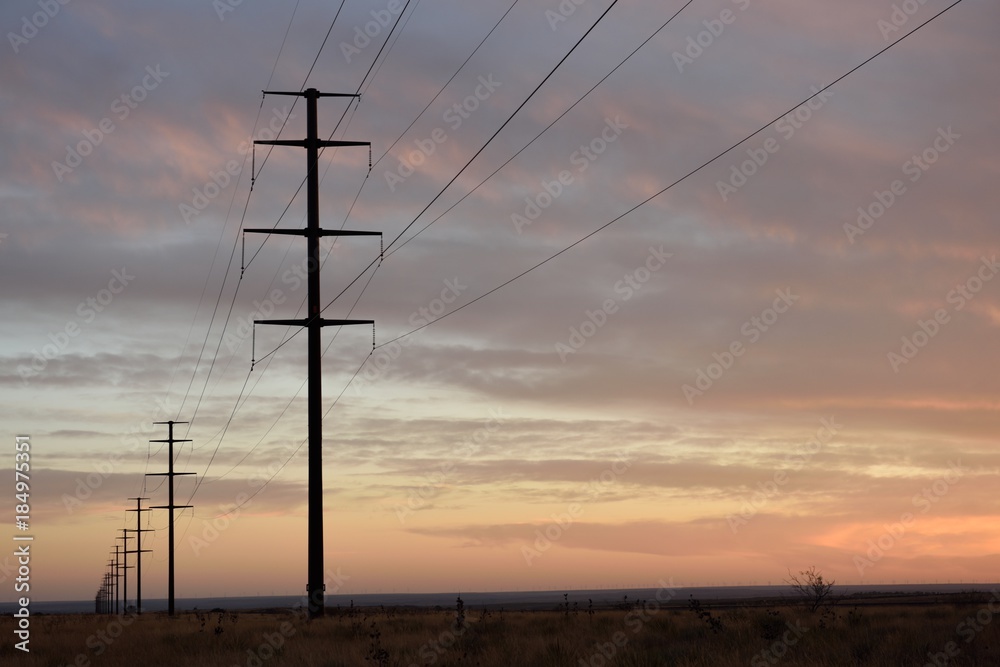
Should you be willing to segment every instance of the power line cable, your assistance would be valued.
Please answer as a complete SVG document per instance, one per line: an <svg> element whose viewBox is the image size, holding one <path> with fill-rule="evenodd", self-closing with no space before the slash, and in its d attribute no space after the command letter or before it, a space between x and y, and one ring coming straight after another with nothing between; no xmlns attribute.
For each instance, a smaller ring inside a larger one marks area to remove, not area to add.
<svg viewBox="0 0 1000 667"><path fill-rule="evenodd" d="M517 114L532 98L572 54L597 26L618 2L618 0L613 0L609 6L565 55L560 60L527 97L489 139L438 193L396 237L386 246L386 250L390 249L444 193L461 175L513 119Z"/></svg>
<svg viewBox="0 0 1000 667"><path fill-rule="evenodd" d="M487 292L449 312L408 332L377 346L378 349L404 338L431 325L441 321L496 292L559 256L610 226L692 176L763 131L810 100L816 97L924 27L963 1L956 0L954 2L908 33L878 51L853 68L781 114L749 135L700 165L646 199L640 202L615 218L587 234L573 243Z"/></svg>
<svg viewBox="0 0 1000 667"><path fill-rule="evenodd" d="M502 164L476 186L434 219L397 247L385 255L390 256L414 239L460 204L522 153L554 125L577 106L599 86L619 69L681 13L687 7L694 1L689 0L686 3L614 68L603 77L582 96L549 124L523 147Z"/></svg>

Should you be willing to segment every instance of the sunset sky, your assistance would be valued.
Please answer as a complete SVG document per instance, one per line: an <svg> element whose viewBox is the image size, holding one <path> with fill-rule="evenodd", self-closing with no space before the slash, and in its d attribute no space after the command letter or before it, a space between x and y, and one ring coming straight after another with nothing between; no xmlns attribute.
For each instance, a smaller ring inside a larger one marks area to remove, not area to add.
<svg viewBox="0 0 1000 667"><path fill-rule="evenodd" d="M325 311L325 317L376 319L374 355L370 326L324 330L324 389L325 421L326 567L347 577L339 592L419 592L635 586L776 583L811 564L841 583L995 582L1000 562L997 425L1000 380L992 363L1000 354L999 208L1000 4L985 0L941 0L678 0L382 1L256 3L255 2L4 2L0 78L0 400L3 515L13 522L14 436L32 436L33 597L82 600L94 596L119 528L135 528L129 496L166 504L166 485L143 474L167 470L162 420L179 420L176 470L197 473L179 480L177 558L177 596L302 594L306 567L306 336L283 327L248 327L252 319L302 317L304 240L248 234L244 253L241 228L303 227L305 158L301 148L247 149L252 139L303 138L306 105L261 90L362 93L361 101L319 100L319 133L372 144L373 170L365 147L328 150L321 158L321 220L324 227L384 232L386 254ZM324 245L323 304L329 302L379 256L378 238L348 237ZM144 597L166 596L167 514L144 515ZM0 556L0 601L14 600L10 556ZM615 220L611 225L481 300L450 314ZM903 40L801 107L806 100L897 40ZM596 26L515 116L509 118L596 22Z"/></svg>

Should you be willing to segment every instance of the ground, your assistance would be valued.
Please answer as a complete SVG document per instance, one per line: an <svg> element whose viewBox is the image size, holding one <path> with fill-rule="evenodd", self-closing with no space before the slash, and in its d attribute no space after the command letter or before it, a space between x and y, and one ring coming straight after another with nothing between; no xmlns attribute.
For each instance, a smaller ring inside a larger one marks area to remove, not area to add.
<svg viewBox="0 0 1000 667"><path fill-rule="evenodd" d="M247 612L186 612L172 619L161 613L135 616L64 615L31 616L29 654L15 648L17 619L7 616L0 619L0 665L148 667L168 666L313 667L466 665L484 667L514 666L635 667L670 665L727 667L739 665L832 666L852 665L938 667L1000 664L1000 621L992 623L1000 604L989 595L969 593L947 596L835 598L814 612L805 604L761 600L706 604L694 600L624 601L610 608L590 609L586 600L547 610L515 611L472 609L329 608L327 617L308 622L298 610L284 609Z"/></svg>

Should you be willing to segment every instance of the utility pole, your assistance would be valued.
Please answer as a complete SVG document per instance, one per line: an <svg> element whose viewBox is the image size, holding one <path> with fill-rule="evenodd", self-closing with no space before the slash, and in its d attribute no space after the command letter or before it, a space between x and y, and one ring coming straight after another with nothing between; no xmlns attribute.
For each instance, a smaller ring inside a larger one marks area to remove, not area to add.
<svg viewBox="0 0 1000 667"><path fill-rule="evenodd" d="M182 475L192 475L196 473L174 472L174 461L173 444L181 442L191 442L191 439L174 439L173 428L175 424L187 424L187 422L180 422L168 421L166 422L153 422L157 425L168 424L168 438L164 440L149 440L151 442L168 444L168 471L164 473L146 473L150 476L168 476L168 504L164 506L151 506L150 509L166 509L170 512L168 527L168 616L175 616L175 602L174 593L175 581L174 544L175 540L174 521L174 510L193 507L192 505L174 505L174 477Z"/></svg>
<svg viewBox="0 0 1000 667"><path fill-rule="evenodd" d="M115 544L114 556L110 563L112 571L112 578L114 605L114 614L118 616L119 610L119 604L120 584L119 580L120 576L119 567L119 554L118 545Z"/></svg>
<svg viewBox="0 0 1000 667"><path fill-rule="evenodd" d="M110 576L107 571L104 576L102 591L102 598L103 614L110 614L111 608L111 587Z"/></svg>
<svg viewBox="0 0 1000 667"><path fill-rule="evenodd" d="M127 596L127 570L132 568L128 564L128 555L130 552L127 545L128 540L133 538L128 537L126 533L117 537L116 540L123 540L121 555L122 553L122 560L120 566L123 586L122 587L122 613L126 615L128 611ZM120 532L125 533L125 529L119 529Z"/></svg>
<svg viewBox="0 0 1000 667"><path fill-rule="evenodd" d="M107 590L107 609L106 613L111 616L113 613L114 582L109 570L109 573L106 575L108 583Z"/></svg>
<svg viewBox="0 0 1000 667"><path fill-rule="evenodd" d="M320 140L318 135L317 102L320 97L360 97L354 94L323 93L314 88L297 92L264 91L264 94L297 96L304 97L307 103L307 138L302 140L255 141L255 144L304 147L307 152L307 228L298 230L278 229L246 229L245 232L305 236L307 241L308 317L301 320L258 320L254 323L306 327L308 331L308 543L307 590L309 619L320 617L325 614L323 538L322 398L321 327L366 324L374 324L374 320L334 320L321 318L320 285L320 238L326 236L380 236L381 232L338 231L321 229L319 223L319 186L318 163L319 149L326 147L371 146L370 142Z"/></svg>
<svg viewBox="0 0 1000 667"><path fill-rule="evenodd" d="M133 530L126 529L124 533L136 532L136 549L132 551L128 551L125 553L136 553L136 613L140 616L142 612L141 597L141 554L152 551L141 549L141 534L145 532L153 532L152 529L141 529L141 516L143 512L150 512L150 509L144 509L141 507L142 501L149 499L142 497L128 498L137 502L136 509L128 509L127 512L136 512L136 528Z"/></svg>

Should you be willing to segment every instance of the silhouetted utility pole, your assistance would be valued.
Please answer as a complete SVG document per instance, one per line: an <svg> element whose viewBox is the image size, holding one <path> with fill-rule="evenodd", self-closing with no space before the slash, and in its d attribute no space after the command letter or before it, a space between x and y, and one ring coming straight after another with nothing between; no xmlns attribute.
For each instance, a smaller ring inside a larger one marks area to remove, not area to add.
<svg viewBox="0 0 1000 667"><path fill-rule="evenodd" d="M321 318L320 291L320 238L326 236L380 236L381 232L342 231L322 230L319 225L319 190L318 159L320 147L371 146L370 142L320 140L318 135L317 102L320 97L359 97L353 94L323 93L313 88L297 92L280 92L264 91L264 94L298 96L305 97L307 104L307 137L303 140L254 141L258 144L304 147L307 151L307 226L305 230L246 229L245 232L305 236L307 241L308 318L300 320L259 320L254 323L306 327L308 331L308 549L307 586L309 618L315 618L324 615L323 508L321 331L322 327L364 324L374 324L373 320L334 320Z"/></svg>
<svg viewBox="0 0 1000 667"><path fill-rule="evenodd" d="M151 506L150 509L165 509L169 510L168 537L168 615L175 616L174 585L175 581L174 546L174 509L194 507L190 505L174 505L174 477L181 475L192 475L196 473L174 472L174 461L173 444L180 442L190 442L190 439L175 439L173 435L173 428L175 424L184 424L188 422L180 422L169 421L165 422L153 422L157 425L168 424L168 438L164 440L149 440L155 443L168 443L169 470L164 473L147 473L151 476L168 476L168 504L164 506Z"/></svg>
<svg viewBox="0 0 1000 667"><path fill-rule="evenodd" d="M122 614L127 613L128 609L127 600L127 569L130 569L127 563L127 556L129 552L127 545L128 540L133 539L125 535L119 535L116 540L123 540L121 555L121 562L120 566L122 581ZM120 532L124 533L126 529L119 529Z"/></svg>
<svg viewBox="0 0 1000 667"><path fill-rule="evenodd" d="M142 497L128 498L137 502L136 509L128 509L127 512L136 512L136 528L133 530L126 529L124 533L136 533L136 549L131 551L126 551L126 554L131 553L136 554L136 612L141 615L142 611L141 599L141 554L152 551L141 549L141 534L145 532L153 532L152 529L141 529L141 516L143 512L150 512L150 509L144 509L141 507L142 501L149 499Z"/></svg>
<svg viewBox="0 0 1000 667"><path fill-rule="evenodd" d="M102 585L99 591L99 603L100 601L99 613L107 614L109 609L109 577L107 571L102 580Z"/></svg>
<svg viewBox="0 0 1000 667"><path fill-rule="evenodd" d="M103 595L103 605L105 614L111 614L111 586L110 575L107 571L104 577L104 583L102 591Z"/></svg>
<svg viewBox="0 0 1000 667"><path fill-rule="evenodd" d="M114 605L113 601L114 595L114 583L113 578L109 571L107 575L108 584L107 591L107 615L113 615Z"/></svg>
<svg viewBox="0 0 1000 667"><path fill-rule="evenodd" d="M119 608L119 598L120 588L119 579L120 575L118 566L119 556L118 545L116 544L113 558L110 559L113 596L113 613L117 616Z"/></svg>

